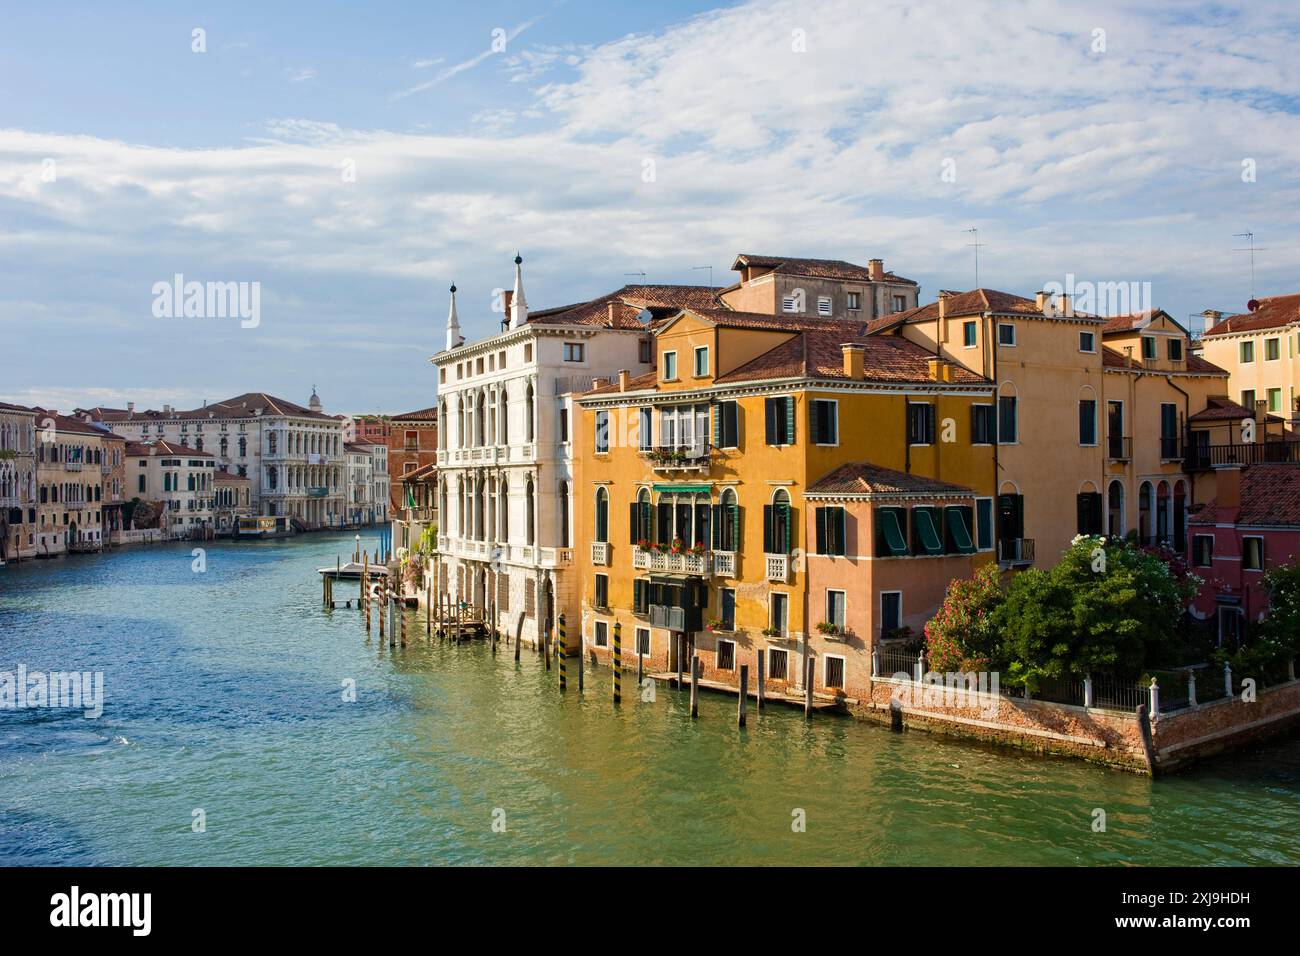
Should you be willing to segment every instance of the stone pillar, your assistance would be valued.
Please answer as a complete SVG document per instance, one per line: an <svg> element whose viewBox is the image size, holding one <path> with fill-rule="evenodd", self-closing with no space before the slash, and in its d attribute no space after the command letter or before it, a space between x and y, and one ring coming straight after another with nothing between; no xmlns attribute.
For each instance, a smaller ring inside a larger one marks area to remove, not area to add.
<svg viewBox="0 0 1300 956"><path fill-rule="evenodd" d="M1232 698L1233 694L1232 685L1232 674L1230 664L1225 660L1224 669L1224 673L1225 693L1228 698Z"/></svg>
<svg viewBox="0 0 1300 956"><path fill-rule="evenodd" d="M1196 675L1195 671L1189 671L1188 676L1188 694L1189 706L1194 709L1198 707L1196 695Z"/></svg>
<svg viewBox="0 0 1300 956"><path fill-rule="evenodd" d="M1090 674L1085 676L1083 683L1083 706L1086 708L1092 708L1094 705L1093 689L1091 676Z"/></svg>
<svg viewBox="0 0 1300 956"><path fill-rule="evenodd" d="M1159 689L1157 680L1153 677L1149 688L1150 696L1150 716L1153 720L1159 717Z"/></svg>

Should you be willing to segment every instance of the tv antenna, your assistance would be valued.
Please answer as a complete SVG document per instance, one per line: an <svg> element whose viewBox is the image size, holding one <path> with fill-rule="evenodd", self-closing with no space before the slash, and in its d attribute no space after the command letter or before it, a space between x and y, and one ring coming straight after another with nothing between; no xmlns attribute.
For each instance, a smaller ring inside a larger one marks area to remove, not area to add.
<svg viewBox="0 0 1300 956"><path fill-rule="evenodd" d="M699 271L707 269L709 274L709 287L711 292L713 288L712 275L712 265L702 266L692 267L692 271Z"/></svg>
<svg viewBox="0 0 1300 956"><path fill-rule="evenodd" d="M636 272L628 272L624 273L624 277L639 277L645 279L647 275L644 271L640 271Z"/></svg>
<svg viewBox="0 0 1300 956"><path fill-rule="evenodd" d="M1255 247L1253 242L1254 236L1253 232L1247 231L1239 234L1234 234L1234 238L1241 238L1246 239L1248 244L1247 248L1233 250L1239 252L1248 252L1250 255L1250 298L1252 302L1256 299L1255 288L1255 253L1258 251L1267 251L1267 247Z"/></svg>
<svg viewBox="0 0 1300 956"><path fill-rule="evenodd" d="M975 265L975 287L977 290L980 286L979 281L979 249L986 244L979 242L979 231L978 227L972 227L963 231L973 235L974 242L966 244L974 249Z"/></svg>

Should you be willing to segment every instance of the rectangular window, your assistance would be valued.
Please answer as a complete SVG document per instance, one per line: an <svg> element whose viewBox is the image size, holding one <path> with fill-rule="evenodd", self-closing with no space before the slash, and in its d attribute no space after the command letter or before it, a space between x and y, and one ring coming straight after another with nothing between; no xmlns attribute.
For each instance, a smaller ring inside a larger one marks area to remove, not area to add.
<svg viewBox="0 0 1300 956"><path fill-rule="evenodd" d="M768 670L767 679L783 681L788 680L788 652L784 650L768 648Z"/></svg>
<svg viewBox="0 0 1300 956"><path fill-rule="evenodd" d="M608 647L608 624L604 621L596 621L594 625L594 644L598 647Z"/></svg>
<svg viewBox="0 0 1300 956"><path fill-rule="evenodd" d="M1174 460L1179 457L1178 424L1177 407L1176 403L1161 403L1160 411L1161 429L1161 455L1163 460Z"/></svg>
<svg viewBox="0 0 1300 956"><path fill-rule="evenodd" d="M694 348L694 375L697 377L706 377L709 373L709 349L706 345Z"/></svg>
<svg viewBox="0 0 1300 956"><path fill-rule="evenodd" d="M816 530L815 528L816 554L832 556L844 556L846 552L846 527L845 508L838 506L815 508Z"/></svg>
<svg viewBox="0 0 1300 956"><path fill-rule="evenodd" d="M1168 358L1172 361L1181 361L1183 357L1183 341L1179 338L1172 338L1168 340Z"/></svg>
<svg viewBox="0 0 1300 956"><path fill-rule="evenodd" d="M1241 405L1253 414L1255 410L1256 392L1252 389L1241 391Z"/></svg>
<svg viewBox="0 0 1300 956"><path fill-rule="evenodd" d="M820 296L818 299L818 315L830 317L833 313L832 299L828 296Z"/></svg>
<svg viewBox="0 0 1300 956"><path fill-rule="evenodd" d="M644 615L649 613L650 595L650 581L643 579L633 579L633 611L637 614Z"/></svg>
<svg viewBox="0 0 1300 956"><path fill-rule="evenodd" d="M911 553L915 555L941 555L944 551L940 514L940 509L930 506L919 506L912 509L911 519L912 529L912 544Z"/></svg>
<svg viewBox="0 0 1300 956"><path fill-rule="evenodd" d="M141 494L146 492L146 476L142 474L138 476L138 490ZM145 466L145 462L141 461L141 466Z"/></svg>
<svg viewBox="0 0 1300 956"><path fill-rule="evenodd" d="M1248 364L1254 362L1254 345L1253 341L1245 341L1240 343L1239 348L1239 359L1241 364Z"/></svg>
<svg viewBox="0 0 1300 956"><path fill-rule="evenodd" d="M565 405L561 404L558 409L558 423L559 441L562 443L569 441L569 408ZM598 443L600 438L597 438Z"/></svg>
<svg viewBox="0 0 1300 956"><path fill-rule="evenodd" d="M880 632L882 639L887 639L902 626L902 591L882 591L880 595Z"/></svg>
<svg viewBox="0 0 1300 956"><path fill-rule="evenodd" d="M651 633L649 629L638 627L635 633L635 638L636 642L635 653L641 656L649 656L651 653Z"/></svg>
<svg viewBox="0 0 1300 956"><path fill-rule="evenodd" d="M1083 492L1076 495L1076 511L1077 515L1076 526L1077 533L1083 535L1098 535L1102 533L1102 494L1093 492Z"/></svg>
<svg viewBox="0 0 1300 956"><path fill-rule="evenodd" d="M998 444L1015 444L1018 440L1018 409L1016 396L1000 396L998 400Z"/></svg>
<svg viewBox="0 0 1300 956"><path fill-rule="evenodd" d="M651 339L646 338L639 341L638 358L640 363L644 364L648 364L652 361L653 351L653 343Z"/></svg>
<svg viewBox="0 0 1300 956"><path fill-rule="evenodd" d="M842 590L826 589L826 622L832 625L842 633L846 625L846 592Z"/></svg>
<svg viewBox="0 0 1300 956"><path fill-rule="evenodd" d="M987 404L976 404L971 406L971 443L977 445L984 445L993 444L996 440L996 427L995 406Z"/></svg>
<svg viewBox="0 0 1300 956"><path fill-rule="evenodd" d="M990 551L994 549L993 498L978 498L976 502L976 513L977 551Z"/></svg>
<svg viewBox="0 0 1300 956"><path fill-rule="evenodd" d="M977 323L974 321L966 321L963 325L963 340L965 348L974 348L977 344Z"/></svg>
<svg viewBox="0 0 1300 956"><path fill-rule="evenodd" d="M1280 340L1277 336L1265 339L1265 361L1277 361L1280 357Z"/></svg>
<svg viewBox="0 0 1300 956"><path fill-rule="evenodd" d="M672 381L677 379L677 356L675 351L667 351L663 353L663 372L662 377L664 381Z"/></svg>
<svg viewBox="0 0 1300 956"><path fill-rule="evenodd" d="M961 505L950 505L943 507L945 552L949 554L969 554L975 551L973 532L973 512L971 506Z"/></svg>
<svg viewBox="0 0 1300 956"><path fill-rule="evenodd" d="M907 307L906 302L906 296L902 295L894 295L892 298L893 307L892 311L895 313L905 311Z"/></svg>
<svg viewBox="0 0 1300 956"><path fill-rule="evenodd" d="M769 627L774 630L780 635L784 636L787 632L788 620L788 595L782 592L772 592L770 596L770 614Z"/></svg>
<svg viewBox="0 0 1300 956"><path fill-rule="evenodd" d="M717 642L717 669L722 670L733 670L735 667L735 651L736 645L734 641L719 639Z"/></svg>
<svg viewBox="0 0 1300 956"><path fill-rule="evenodd" d="M1213 563L1213 535L1198 535L1193 537L1193 556L1194 564L1199 567L1211 567Z"/></svg>
<svg viewBox="0 0 1300 956"><path fill-rule="evenodd" d="M584 362L585 343L580 343L564 342L563 356L565 361L572 362Z"/></svg>
<svg viewBox="0 0 1300 956"><path fill-rule="evenodd" d="M795 313L799 311L799 298L795 295L785 295L783 298L783 311L787 313Z"/></svg>
<svg viewBox="0 0 1300 956"><path fill-rule="evenodd" d="M1079 445L1084 446L1097 445L1097 402L1093 399L1079 400Z"/></svg>
<svg viewBox="0 0 1300 956"><path fill-rule="evenodd" d="M1000 346L1013 347L1016 345L1016 328L1014 324L1007 323L1003 323L998 325L998 341Z"/></svg>
<svg viewBox="0 0 1300 956"><path fill-rule="evenodd" d="M818 399L811 401L810 406L812 439L814 444L827 445L838 445L838 401Z"/></svg>
<svg viewBox="0 0 1300 956"><path fill-rule="evenodd" d="M595 449L597 453L607 453L610 447L609 440L609 410L597 410L595 417ZM565 419L567 423L567 409L565 409ZM567 433L562 440L567 441Z"/></svg>
<svg viewBox="0 0 1300 956"><path fill-rule="evenodd" d="M1243 552L1242 557L1244 570L1253 571L1264 571L1264 538L1255 536L1245 536L1243 540Z"/></svg>
<svg viewBox="0 0 1300 956"><path fill-rule="evenodd" d="M524 348L524 360L525 364L532 362L533 356L533 348L531 343L525 343Z"/></svg>
<svg viewBox="0 0 1300 956"><path fill-rule="evenodd" d="M652 408L640 408L638 414L638 447L642 450L651 449L653 440Z"/></svg>
<svg viewBox="0 0 1300 956"><path fill-rule="evenodd" d="M902 557L908 554L907 533L907 515L905 509L893 507L875 508L875 557Z"/></svg>
<svg viewBox="0 0 1300 956"><path fill-rule="evenodd" d="M910 445L929 445L934 443L935 433L935 408L933 404L908 402L908 440Z"/></svg>
<svg viewBox="0 0 1300 956"><path fill-rule="evenodd" d="M847 295L847 309L850 311L859 311L861 307L861 294L857 292L849 292Z"/></svg>
<svg viewBox="0 0 1300 956"><path fill-rule="evenodd" d="M719 618L722 623L722 629L728 631L735 630L735 588L721 588L719 592Z"/></svg>
<svg viewBox="0 0 1300 956"><path fill-rule="evenodd" d="M1079 334L1079 352L1092 353L1096 351L1095 344L1095 333L1088 331L1081 331Z"/></svg>
<svg viewBox="0 0 1300 956"><path fill-rule="evenodd" d="M1267 390L1267 403L1268 411L1273 412L1280 412L1282 409L1282 397L1280 388L1271 388Z"/></svg>
<svg viewBox="0 0 1300 956"><path fill-rule="evenodd" d="M715 407L715 446L722 448L737 448L739 444L738 437L739 404L735 401L721 401Z"/></svg>
<svg viewBox="0 0 1300 956"><path fill-rule="evenodd" d="M845 660L842 656L826 655L824 659L824 686L829 689L844 689Z"/></svg>
<svg viewBox="0 0 1300 956"><path fill-rule="evenodd" d="M793 397L765 398L765 428L766 444L775 446L795 444L794 401Z"/></svg>
<svg viewBox="0 0 1300 956"><path fill-rule="evenodd" d="M1156 359L1158 355L1157 342L1155 336L1142 336L1141 342L1142 356L1143 360L1152 360Z"/></svg>
<svg viewBox="0 0 1300 956"><path fill-rule="evenodd" d="M594 606L601 609L608 608L608 574L595 574Z"/></svg>

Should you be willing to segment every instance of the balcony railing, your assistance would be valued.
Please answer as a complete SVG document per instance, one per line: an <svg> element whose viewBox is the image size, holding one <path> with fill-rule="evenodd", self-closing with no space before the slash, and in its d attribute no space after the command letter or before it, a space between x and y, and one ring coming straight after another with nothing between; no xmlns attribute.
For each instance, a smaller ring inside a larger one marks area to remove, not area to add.
<svg viewBox="0 0 1300 956"><path fill-rule="evenodd" d="M668 444L642 449L640 453L649 460L655 470L693 470L704 469L709 466L711 447L710 442L694 442L685 444Z"/></svg>
<svg viewBox="0 0 1300 956"><path fill-rule="evenodd" d="M1174 461L1179 460L1185 457L1183 445L1177 437L1162 436L1159 440L1160 454L1162 461Z"/></svg>
<svg viewBox="0 0 1300 956"><path fill-rule="evenodd" d="M713 572L715 576L724 577L736 577L736 552L720 551L713 551Z"/></svg>
<svg viewBox="0 0 1300 956"><path fill-rule="evenodd" d="M1130 461L1132 457L1131 449L1132 441L1131 437L1109 436L1107 440L1108 460L1113 461Z"/></svg>
<svg viewBox="0 0 1300 956"><path fill-rule="evenodd" d="M1184 466L1187 471L1206 470L1219 465L1238 464L1242 465L1262 463L1300 463L1300 441L1267 441L1247 444L1207 445L1193 445L1188 450Z"/></svg>
<svg viewBox="0 0 1300 956"><path fill-rule="evenodd" d="M1004 538L998 543L999 561L1005 564L1034 564L1035 556L1034 539L1016 538Z"/></svg>
<svg viewBox="0 0 1300 956"><path fill-rule="evenodd" d="M633 565L635 569L643 570L701 575L708 575L710 566L710 556L707 552L698 554L687 551L676 552L633 548Z"/></svg>
<svg viewBox="0 0 1300 956"><path fill-rule="evenodd" d="M591 560L593 565L604 567L609 565L609 546L608 542L591 542Z"/></svg>
<svg viewBox="0 0 1300 956"><path fill-rule="evenodd" d="M786 554L775 554L767 553L765 557L766 580L784 583L789 581L790 563L790 556Z"/></svg>

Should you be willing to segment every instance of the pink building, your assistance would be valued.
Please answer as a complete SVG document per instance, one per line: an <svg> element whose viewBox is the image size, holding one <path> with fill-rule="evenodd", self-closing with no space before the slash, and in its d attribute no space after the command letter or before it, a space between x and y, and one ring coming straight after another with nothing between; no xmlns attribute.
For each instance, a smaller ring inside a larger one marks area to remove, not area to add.
<svg viewBox="0 0 1300 956"><path fill-rule="evenodd" d="M1206 581L1193 605L1193 614L1203 619L1214 617L1220 643L1237 642L1243 620L1259 620L1268 608L1268 596L1261 582L1265 571L1300 559L1300 463L1259 463L1246 465L1221 465L1215 467L1215 497L1193 513L1188 530L1191 569Z"/></svg>

